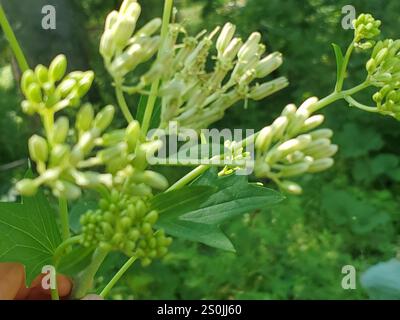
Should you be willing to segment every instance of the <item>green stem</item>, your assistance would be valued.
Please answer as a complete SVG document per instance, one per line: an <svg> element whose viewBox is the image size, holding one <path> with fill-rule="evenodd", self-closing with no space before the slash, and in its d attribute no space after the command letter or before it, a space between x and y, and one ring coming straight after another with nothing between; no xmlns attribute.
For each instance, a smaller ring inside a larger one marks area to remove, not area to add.
<svg viewBox="0 0 400 320"><path fill-rule="evenodd" d="M350 104L348 105L355 107L364 111L375 113L377 113L380 111L375 107L367 106L359 102L353 98L349 96L344 99Z"/></svg>
<svg viewBox="0 0 400 320"><path fill-rule="evenodd" d="M101 297L106 298L111 290L120 279L125 273L132 265L137 259L138 258L134 256L129 259L114 276L111 280L102 291L100 294Z"/></svg>
<svg viewBox="0 0 400 320"><path fill-rule="evenodd" d="M22 72L24 72L29 69L29 66L22 50L14 33L5 13L1 4L0 5L0 24L8 41L15 56L17 60L19 66Z"/></svg>
<svg viewBox="0 0 400 320"><path fill-rule="evenodd" d="M55 267L57 267L63 255L68 248L70 248L70 246L77 243L81 240L81 236L76 236L65 240L57 247L53 255L53 262Z"/></svg>
<svg viewBox="0 0 400 320"><path fill-rule="evenodd" d="M149 97L147 103L143 120L142 127L142 131L145 136L149 128L151 119L155 105L158 95L159 88L161 80L162 79L158 78L152 84ZM173 4L173 0L165 0L164 6L163 21L161 32L161 48L159 51L158 56L159 58L163 49L163 45L168 32L168 27L171 19Z"/></svg>
<svg viewBox="0 0 400 320"><path fill-rule="evenodd" d="M198 177L206 171L212 166L208 165L200 165L194 169L174 184L165 192L167 192L179 189L185 186L192 181Z"/></svg>
<svg viewBox="0 0 400 320"><path fill-rule="evenodd" d="M51 299L54 300L60 300L59 294L58 291L57 285L56 283L56 288L52 289L50 289L51 295ZM57 284L57 281L56 282Z"/></svg>
<svg viewBox="0 0 400 320"><path fill-rule="evenodd" d="M71 237L70 231L69 220L68 207L68 203L66 199L60 196L59 201L59 209L61 228L63 241L65 241Z"/></svg>
<svg viewBox="0 0 400 320"><path fill-rule="evenodd" d="M130 111L124 96L124 94L122 90L121 85L117 84L116 87L116 95L118 103L124 116L128 123L130 123L134 121L134 117L132 115Z"/></svg>
<svg viewBox="0 0 400 320"><path fill-rule="evenodd" d="M349 46L346 52L342 66L340 76L340 78L335 88L335 92L339 92L342 90L346 74L346 70L347 70L350 58L352 53L354 49L354 39L353 41Z"/></svg>
<svg viewBox="0 0 400 320"><path fill-rule="evenodd" d="M77 285L73 292L73 296L79 299L85 296L92 286L95 275L109 253L110 251L99 248L97 248L92 256L92 260L89 266L78 276L77 281Z"/></svg>

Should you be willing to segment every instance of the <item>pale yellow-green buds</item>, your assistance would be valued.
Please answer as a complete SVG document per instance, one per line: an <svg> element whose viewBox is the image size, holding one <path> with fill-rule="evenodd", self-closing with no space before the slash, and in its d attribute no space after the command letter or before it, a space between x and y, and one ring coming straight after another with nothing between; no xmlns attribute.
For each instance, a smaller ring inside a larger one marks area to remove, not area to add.
<svg viewBox="0 0 400 320"><path fill-rule="evenodd" d="M368 14L360 14L357 18L353 23L355 30L355 41L357 45L364 49L362 46L360 46L359 42L366 39L367 40L372 39L379 35L380 34L380 30L379 28L381 24L381 20L375 20L372 15ZM371 46L367 46L365 49L366 49Z"/></svg>
<svg viewBox="0 0 400 320"><path fill-rule="evenodd" d="M38 162L46 162L48 158L48 147L47 142L44 138L37 135L33 135L29 140L29 144L28 142L30 156L33 161Z"/></svg>
<svg viewBox="0 0 400 320"><path fill-rule="evenodd" d="M65 56L63 55L58 55L51 63L49 69L49 77L52 82L56 82L61 80L64 76L66 72L67 66L67 60Z"/></svg>
<svg viewBox="0 0 400 320"><path fill-rule="evenodd" d="M34 196L37 192L38 188L37 185L34 180L28 179L23 179L16 184L16 189L18 192L20 194L24 196Z"/></svg>
<svg viewBox="0 0 400 320"><path fill-rule="evenodd" d="M37 65L34 72L35 72L36 78L41 85L44 85L49 79L49 71L45 66L41 65Z"/></svg>
<svg viewBox="0 0 400 320"><path fill-rule="evenodd" d="M255 70L256 70L256 74L257 78L263 78L270 74L274 71L278 69L282 64L283 63L282 54L278 52L274 52L266 57L260 61L258 63Z"/></svg>
<svg viewBox="0 0 400 320"><path fill-rule="evenodd" d="M93 126L103 131L108 128L112 121L115 113L115 109L113 106L109 105L102 110L98 113L94 121L94 122Z"/></svg>
<svg viewBox="0 0 400 320"><path fill-rule="evenodd" d="M61 117L55 122L53 130L53 143L60 144L60 143L64 143L67 137L69 128L69 121L67 117Z"/></svg>
<svg viewBox="0 0 400 320"><path fill-rule="evenodd" d="M239 60L247 61L254 55L258 53L260 41L261 41L261 34L257 32L253 32L248 39L242 47L239 52L238 55Z"/></svg>
<svg viewBox="0 0 400 320"><path fill-rule="evenodd" d="M276 79L262 84L255 87L250 91L249 96L252 99L257 100L261 100L278 91L288 86L289 82L288 81L285 77L281 77Z"/></svg>
<svg viewBox="0 0 400 320"><path fill-rule="evenodd" d="M219 55L225 54L224 53L234 36L237 27L230 23L226 23L223 28L218 38L216 45Z"/></svg>
<svg viewBox="0 0 400 320"><path fill-rule="evenodd" d="M82 106L77 115L76 126L76 127L79 131L84 132L88 131L92 126L92 124L94 117L94 112L93 108L91 104L84 104L86 105Z"/></svg>
<svg viewBox="0 0 400 320"><path fill-rule="evenodd" d="M292 181L287 180L283 180L279 185L279 186L284 192L295 195L299 195L302 194L303 191L300 185Z"/></svg>

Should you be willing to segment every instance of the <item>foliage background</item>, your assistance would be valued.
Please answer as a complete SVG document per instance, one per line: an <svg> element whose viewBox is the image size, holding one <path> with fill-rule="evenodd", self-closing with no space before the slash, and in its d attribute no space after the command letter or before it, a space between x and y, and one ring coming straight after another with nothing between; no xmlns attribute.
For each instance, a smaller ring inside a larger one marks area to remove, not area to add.
<svg viewBox="0 0 400 320"><path fill-rule="evenodd" d="M368 297L358 282L356 291L341 289L342 267L348 264L355 265L359 275L371 265L395 257L398 251L400 222L399 197L400 168L399 125L395 120L350 109L342 101L328 108L326 125L335 130L335 142L340 145L336 166L328 172L317 176L302 178L306 193L301 197L290 197L281 205L271 210L249 214L242 219L224 226L225 232L232 237L238 251L236 255L220 252L189 242L175 241L165 261L145 269L135 266L113 292L113 298L158 299L362 299ZM282 51L286 61L278 73L288 77L292 85L282 92L258 103L252 103L245 112L242 105L236 106L218 126L222 127L259 129L271 122L286 104L293 102L299 104L303 99L312 95L323 97L331 91L335 77L335 61L330 43L335 42L344 48L352 38L352 30L342 30L342 6L352 4L359 13L368 11L383 22L383 36L397 38L400 24L400 2L373 0L364 1L298 0L181 0L176 2L180 17L191 31L195 32L229 20L237 24L239 33L244 36L255 30L261 31L270 51ZM47 64L57 53L64 52L69 57L71 69L93 69L97 73L96 85L90 94L91 101L101 105L115 102L108 78L97 50L98 42L106 14L119 4L119 0L29 0L29 6L20 5L20 1L2 1L32 66L38 63ZM14 199L12 185L23 173L26 167L26 139L38 128L38 124L20 113L21 96L15 80L19 75L4 38L0 35L0 199ZM58 26L56 31L43 31L40 26L43 3L56 5ZM152 17L161 15L163 1L159 0L143 0L142 23ZM101 272L100 286L123 261L119 255L110 257ZM352 78L361 80L364 74L363 56L357 55L351 65ZM133 98L130 105L135 106L138 102ZM367 94L360 99L370 99Z"/></svg>

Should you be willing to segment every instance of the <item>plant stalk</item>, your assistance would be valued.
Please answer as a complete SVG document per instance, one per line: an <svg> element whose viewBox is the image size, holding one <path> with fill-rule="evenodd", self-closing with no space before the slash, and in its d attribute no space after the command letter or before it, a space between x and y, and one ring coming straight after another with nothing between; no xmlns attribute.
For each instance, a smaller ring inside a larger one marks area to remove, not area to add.
<svg viewBox="0 0 400 320"><path fill-rule="evenodd" d="M17 60L19 66L22 72L24 72L30 68L19 43L16 37L8 20L4 10L0 2L0 24L4 32L5 36L8 41L15 56Z"/></svg>

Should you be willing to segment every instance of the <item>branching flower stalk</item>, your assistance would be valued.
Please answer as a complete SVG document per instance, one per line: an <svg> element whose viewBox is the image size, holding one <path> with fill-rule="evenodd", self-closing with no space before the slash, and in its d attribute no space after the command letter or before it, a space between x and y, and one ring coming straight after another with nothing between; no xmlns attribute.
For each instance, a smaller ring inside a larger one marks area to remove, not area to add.
<svg viewBox="0 0 400 320"><path fill-rule="evenodd" d="M29 155L36 166L37 178L23 179L16 186L21 195L32 196L42 187L48 187L59 200L62 226L63 241L54 254L54 263L57 267L63 255L76 245L95 250L90 265L77 276L74 297L81 298L91 289L95 275L108 254L113 251L123 252L128 258L127 262L100 294L105 298L115 284L136 260L147 266L154 260L165 256L172 241L163 230L155 228L160 213L152 208L151 202L157 192L168 192L182 188L204 173L211 165L198 166L171 186L164 176L149 168L148 159L159 150L163 143L157 136L147 137L156 104L160 103L161 112L159 129L166 129L172 120L181 126L197 130L206 128L222 118L227 110L241 101L261 100L286 87L289 83L285 77L274 78L274 74L284 61L280 52L267 53L260 33L254 32L245 40L235 36L236 27L229 23L210 32L205 31L192 37L172 16L173 0L165 0L163 19L155 18L136 31L141 8L137 0L124 0L119 10L108 14L99 49L106 68L113 78L118 104L128 124L125 128L111 129L116 109L110 105L98 110L83 101L94 80L93 71L67 73L67 58L62 55L57 56L48 67L41 65L32 70L25 66L15 38L11 35L0 6L0 19L24 72L20 86L25 97L21 107L26 114L39 116L43 125L43 134L33 135L29 140ZM240 141L230 141L226 146L230 152L215 156L222 160L245 160L248 156L244 150L245 146L255 145L255 174L257 178L274 182L282 191L300 195L302 188L293 178L304 174L325 171L334 164L333 158L339 147L331 143L332 129L320 128L325 117L315 113L339 100L346 100L353 106L363 110L400 118L400 40L374 41L379 34L380 23L370 15L361 14L355 22L355 35L344 56L336 49L338 73L334 92L322 99L311 97L298 106L288 104L273 123L252 136ZM87 211L80 218L81 229L78 235L70 235L67 202L78 199L86 189L97 192L99 200L96 208ZM372 51L371 58L366 65L368 75L362 83L350 89L343 89L350 59L355 49ZM149 94L142 124L135 120L125 99L126 95ZM373 96L376 108L359 103L353 96L371 86L378 90ZM142 63L149 63L148 69L140 75L135 83L129 83L130 75ZM67 108L75 108L73 123L65 116L60 115ZM220 175L230 175L238 167L224 165ZM210 56L213 49L217 56Z"/></svg>

